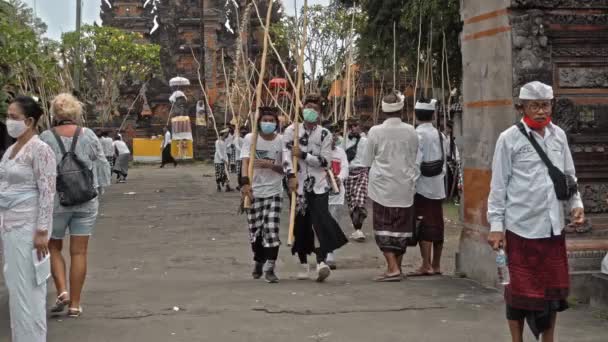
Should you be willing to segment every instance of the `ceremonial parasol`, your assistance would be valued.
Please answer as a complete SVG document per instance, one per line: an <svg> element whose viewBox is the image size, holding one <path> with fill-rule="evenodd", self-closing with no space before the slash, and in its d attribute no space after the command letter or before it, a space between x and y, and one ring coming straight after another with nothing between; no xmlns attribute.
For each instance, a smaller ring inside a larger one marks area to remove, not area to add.
<svg viewBox="0 0 608 342"><path fill-rule="evenodd" d="M190 85L190 81L187 79L183 77L175 77L170 80L169 84L171 87L180 86L188 86Z"/></svg>

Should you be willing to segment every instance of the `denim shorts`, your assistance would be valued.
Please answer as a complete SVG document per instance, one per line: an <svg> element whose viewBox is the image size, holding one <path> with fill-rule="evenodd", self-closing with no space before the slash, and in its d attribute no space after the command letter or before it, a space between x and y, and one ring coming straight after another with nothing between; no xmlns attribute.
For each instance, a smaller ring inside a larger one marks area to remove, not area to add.
<svg viewBox="0 0 608 342"><path fill-rule="evenodd" d="M67 229L69 229L69 236L91 236L96 222L98 211L93 211L91 212L63 212L54 214L53 219L53 228L51 238L57 240L61 240L65 237Z"/></svg>

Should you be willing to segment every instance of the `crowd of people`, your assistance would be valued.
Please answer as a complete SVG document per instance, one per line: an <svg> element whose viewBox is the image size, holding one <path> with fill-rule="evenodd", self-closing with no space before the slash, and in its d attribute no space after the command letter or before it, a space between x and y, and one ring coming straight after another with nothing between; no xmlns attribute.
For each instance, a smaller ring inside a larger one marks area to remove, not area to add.
<svg viewBox="0 0 608 342"><path fill-rule="evenodd" d="M403 122L404 97L396 91L382 98L382 113L386 120L363 133L359 120L351 119L347 122L348 131L342 137L338 126L321 120L321 107L314 97L305 101L302 113L303 122L282 129L277 108L260 107L257 137L249 133L244 139L240 156L244 166L238 174L243 203L252 202L246 208L249 236L254 258L253 279L263 278L270 283L279 283L276 267L280 244L281 214L285 190L295 198L294 242L290 250L302 264L296 278L324 282L336 267L336 251L349 241L339 224L342 212L347 211L353 228L351 239L362 243L367 238L362 229L371 207L374 240L386 259L386 270L373 279L379 282L398 282L408 277L442 275L441 262L444 239L443 202L456 186L461 187L459 162L460 156L451 134L446 135L434 126L437 114L437 100L419 100L415 107L416 127ZM522 87L516 109L522 117L521 122L505 131L498 140L494 157L491 190L488 201L488 221L492 224L488 242L493 249L506 251L511 278L505 288L506 314L513 341L523 341L523 328L526 321L537 338L542 335L544 341L553 341L557 313L567 309L569 278L564 233L564 204L571 210L571 224L580 225L584 223L584 210L577 188L573 161L564 132L552 122L553 92L550 86L536 81ZM413 272L403 274L402 259L408 248L415 246L420 250L420 266ZM233 159L221 150L216 165L218 183L225 178ZM218 143L225 150L224 140L231 141L233 132L227 129ZM315 253L317 269L311 272L307 257ZM251 162L254 166L253 179L247 170Z"/></svg>
<svg viewBox="0 0 608 342"><path fill-rule="evenodd" d="M399 282L408 277L442 275L441 260L444 238L443 203L451 186L446 178L450 172L450 160L459 157L451 139L434 126L437 109L437 100L420 100L415 104L416 127L402 121L405 99L399 92L390 92L382 101L383 122L370 128L366 135L357 119L349 119L344 137L336 125L323 120L318 96L306 98L302 112L303 122L281 127L278 108L260 107L256 133L248 134L229 128L219 132L214 159L218 191L232 191L229 174L236 172L247 222L249 240L254 262L252 277L272 283L280 282L276 269L281 243L281 216L285 195L290 195L293 212L293 241L291 252L300 263L296 278L324 282L339 265L335 253L349 241L340 224L342 213L351 220L353 241L364 242L363 226L371 211L374 240L385 259L386 269L373 280L380 282ZM95 132L82 126L83 105L71 94L59 94L50 104L54 127L38 135L38 122L44 112L32 97L18 96L8 106L7 131L17 141L6 150L0 162L0 233L4 249L4 274L8 292L13 342L46 342L46 279L51 275L58 295L50 312L76 318L82 314L82 290L86 278L88 244L97 220L101 196L115 172L120 184L127 179L130 150L119 134L111 139L106 131ZM488 241L492 249L506 251L510 280L505 289L506 313L513 341L522 341L525 320L537 337L543 335L543 341L553 341L557 313L568 309L569 273L563 230L567 208L570 212L572 224L581 225L585 219L582 200L578 191L573 160L564 131L551 122L553 107L553 88L538 81L522 86L516 110L522 115L521 121L501 134L496 145L487 215L491 226ZM420 249L420 265L414 272L403 274L402 261L408 246ZM171 134L165 129L161 167L168 163L177 164L170 154ZM70 266L68 271L62 251L65 235L69 235ZM308 257L315 254L315 270L310 269Z"/></svg>

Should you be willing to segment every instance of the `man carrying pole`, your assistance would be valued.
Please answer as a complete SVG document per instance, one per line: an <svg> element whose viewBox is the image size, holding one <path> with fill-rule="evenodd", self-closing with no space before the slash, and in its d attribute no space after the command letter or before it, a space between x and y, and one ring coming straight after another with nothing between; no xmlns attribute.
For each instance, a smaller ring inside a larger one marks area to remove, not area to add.
<svg viewBox="0 0 608 342"><path fill-rule="evenodd" d="M243 173L240 182L242 195L251 199L251 206L247 210L250 241L254 255L255 266L252 274L254 279L258 279L263 276L268 283L275 283L279 281L275 273L275 266L281 242L279 238L280 217L282 202L282 188L283 172L282 159L283 144L281 136L277 134L278 122L278 108L263 107L259 109L260 117L258 121L258 135L256 144L252 144L253 134L248 134L244 139L242 150ZM256 146L254 166L255 170L253 179L249 178L247 173L250 161L250 150L253 145Z"/></svg>
<svg viewBox="0 0 608 342"><path fill-rule="evenodd" d="M336 250L345 245L348 241L338 224L329 211L329 195L331 187L327 170L332 159L332 134L319 124L320 107L315 103L307 103L303 112L304 123L293 123L285 130L283 155L285 172L288 176L288 185L290 192L297 194L296 205L296 215L294 225L295 242L292 247L292 254L297 254L301 265L301 270L298 274L298 279L308 279L310 271L307 256L314 252L317 258L317 269L316 280L321 283L331 274L330 267L326 264L327 254ZM293 144L296 128L297 125L299 147ZM296 171L292 160L293 156L299 159ZM319 246L315 248L315 238L319 241Z"/></svg>

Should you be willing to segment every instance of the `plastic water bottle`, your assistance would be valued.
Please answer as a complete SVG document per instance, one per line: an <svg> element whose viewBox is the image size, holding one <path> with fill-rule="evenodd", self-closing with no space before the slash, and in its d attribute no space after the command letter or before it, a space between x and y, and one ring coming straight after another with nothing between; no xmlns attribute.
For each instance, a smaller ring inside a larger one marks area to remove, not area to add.
<svg viewBox="0 0 608 342"><path fill-rule="evenodd" d="M502 248L497 251L496 261L498 273L498 280L501 285L508 285L510 282L510 277L508 267L508 263L507 256L503 249Z"/></svg>

